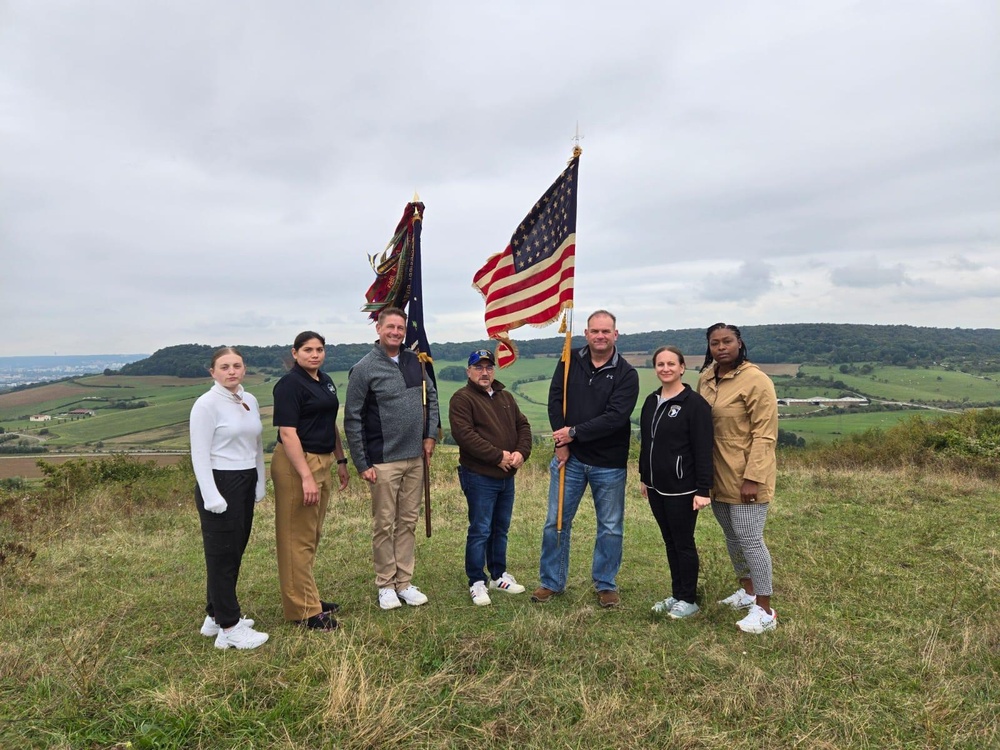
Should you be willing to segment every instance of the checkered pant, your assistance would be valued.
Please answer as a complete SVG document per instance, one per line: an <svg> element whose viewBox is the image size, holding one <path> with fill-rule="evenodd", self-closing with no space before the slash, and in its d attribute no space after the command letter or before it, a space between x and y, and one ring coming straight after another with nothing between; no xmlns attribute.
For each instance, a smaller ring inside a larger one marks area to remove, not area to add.
<svg viewBox="0 0 1000 750"><path fill-rule="evenodd" d="M763 538L763 530L770 503L752 504L731 504L716 501L712 503L712 510L724 533L727 547L737 578L750 578L757 595L769 596L773 593L771 556Z"/></svg>

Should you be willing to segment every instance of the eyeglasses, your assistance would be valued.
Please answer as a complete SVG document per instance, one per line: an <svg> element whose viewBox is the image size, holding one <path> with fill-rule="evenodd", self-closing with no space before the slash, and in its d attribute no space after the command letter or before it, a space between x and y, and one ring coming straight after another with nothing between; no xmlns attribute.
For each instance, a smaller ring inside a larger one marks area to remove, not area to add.
<svg viewBox="0 0 1000 750"><path fill-rule="evenodd" d="M482 371L493 371L496 367L492 364L476 364L471 366L473 370Z"/></svg>

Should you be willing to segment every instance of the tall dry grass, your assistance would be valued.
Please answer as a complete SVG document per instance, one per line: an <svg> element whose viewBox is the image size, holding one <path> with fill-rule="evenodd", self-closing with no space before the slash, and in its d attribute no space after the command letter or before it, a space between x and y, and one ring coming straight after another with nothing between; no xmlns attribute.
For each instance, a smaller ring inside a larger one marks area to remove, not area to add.
<svg viewBox="0 0 1000 750"><path fill-rule="evenodd" d="M443 450L434 458L434 535L419 539L416 582L432 599L428 606L384 612L377 607L371 563L368 496L357 481L334 499L316 571L324 596L342 604L341 630L315 634L282 623L277 591L271 505L261 504L239 587L244 608L272 638L254 652L220 652L196 632L202 616L203 561L189 478L176 473L97 485L76 495L41 495L29 489L0 497L0 541L22 543L33 555L8 556L0 565L0 747L59 748L390 748L640 748L885 748L981 748L1000 742L996 705L1000 704L1000 625L997 492L992 482L966 474L919 469L827 468L785 462L766 534L775 559L779 630L759 638L740 633L733 624L738 615L712 604L735 587L720 532L707 514L699 522L703 614L684 622L655 620L648 608L670 590L661 539L630 473L620 610L601 611L589 583L593 512L586 500L574 527L569 591L548 605L532 605L525 596L494 595L492 607L472 607L463 573L465 505L454 477L455 455ZM509 553L510 569L529 587L535 584L548 478L541 453L521 472Z"/></svg>

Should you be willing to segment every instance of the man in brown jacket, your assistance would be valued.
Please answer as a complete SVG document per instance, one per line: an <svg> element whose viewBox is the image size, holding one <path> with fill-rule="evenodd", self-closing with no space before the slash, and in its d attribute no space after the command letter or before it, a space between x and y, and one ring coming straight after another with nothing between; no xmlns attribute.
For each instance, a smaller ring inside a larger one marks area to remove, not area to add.
<svg viewBox="0 0 1000 750"><path fill-rule="evenodd" d="M449 408L449 419L452 436L459 446L459 480L468 503L469 525L465 557L465 566L473 603L480 606L491 604L483 564L490 573L488 588L512 594L522 593L525 589L506 569L507 539L515 496L515 473L530 454L532 442L530 426L513 397L495 377L495 360L491 351L473 351L468 360L468 383L451 397Z"/></svg>

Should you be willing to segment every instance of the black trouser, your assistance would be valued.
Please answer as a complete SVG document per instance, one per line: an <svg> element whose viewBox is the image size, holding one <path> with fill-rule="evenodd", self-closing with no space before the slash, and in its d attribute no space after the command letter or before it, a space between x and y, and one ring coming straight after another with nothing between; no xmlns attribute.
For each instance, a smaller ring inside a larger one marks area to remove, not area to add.
<svg viewBox="0 0 1000 750"><path fill-rule="evenodd" d="M196 484L195 499L201 522L207 574L206 613L215 619L219 627L228 628L238 623L242 612L235 592L243 555L250 535L253 521L257 475L257 469L241 470L212 470L216 486L228 505L225 513L217 514L205 510L201 491Z"/></svg>
<svg viewBox="0 0 1000 750"><path fill-rule="evenodd" d="M699 560L695 542L695 530L698 514L693 508L694 493L678 496L665 496L648 487L647 492L649 504L654 517L659 526L665 544L667 557L672 579L672 597L689 603L696 603Z"/></svg>

